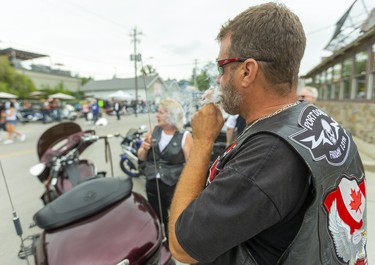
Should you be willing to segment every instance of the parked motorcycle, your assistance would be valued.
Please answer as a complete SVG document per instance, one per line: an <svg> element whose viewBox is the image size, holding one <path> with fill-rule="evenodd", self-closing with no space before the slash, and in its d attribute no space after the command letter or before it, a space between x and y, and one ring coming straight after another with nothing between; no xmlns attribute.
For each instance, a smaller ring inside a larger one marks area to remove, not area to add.
<svg viewBox="0 0 375 265"><path fill-rule="evenodd" d="M25 258L29 254L34 255L36 265L88 264L95 265L111 264L116 265L158 264L169 265L175 264L170 254L162 244L163 238L160 224L156 215L144 197L137 193L132 191L132 179L128 177L105 177L105 173L98 173L94 164L90 161L79 158L80 154L92 144L101 139L106 140L114 135L99 136L92 130L82 131L78 124L71 122L63 122L52 127L42 134L37 144L37 152L41 163L31 169L31 173L36 176L45 186L46 190L42 197L45 206L34 215L34 223L44 231L39 235L33 236L31 245L21 249L19 256Z"/></svg>
<svg viewBox="0 0 375 265"><path fill-rule="evenodd" d="M24 123L33 122L42 120L42 116L43 117L41 112L40 109L36 108L29 108L27 109L23 108L19 110L16 115L19 122Z"/></svg>
<svg viewBox="0 0 375 265"><path fill-rule="evenodd" d="M137 129L133 128L128 131L125 137L119 134L115 135L123 139L121 143L122 150L123 152L120 156L120 167L124 173L131 177L138 177L142 174L142 170L145 165L143 161L138 160L137 152L141 145L143 141L141 138L144 133L146 132L145 127L142 127Z"/></svg>
<svg viewBox="0 0 375 265"><path fill-rule="evenodd" d="M61 111L61 117L62 119L66 119L71 121L75 121L77 119L78 115L78 114L72 105L68 104L65 104Z"/></svg>

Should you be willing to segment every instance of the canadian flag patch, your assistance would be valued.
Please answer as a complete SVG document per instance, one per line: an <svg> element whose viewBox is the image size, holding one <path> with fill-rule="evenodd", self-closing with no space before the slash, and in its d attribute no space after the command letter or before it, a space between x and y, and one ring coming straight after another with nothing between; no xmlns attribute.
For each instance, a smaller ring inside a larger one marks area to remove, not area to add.
<svg viewBox="0 0 375 265"><path fill-rule="evenodd" d="M353 265L367 264L367 256L366 249L367 239L366 204L366 194L365 181L358 182L354 179L349 179L344 176L337 187L327 195L324 201L324 206L328 214L328 224L329 232L332 238L337 258L343 263Z"/></svg>

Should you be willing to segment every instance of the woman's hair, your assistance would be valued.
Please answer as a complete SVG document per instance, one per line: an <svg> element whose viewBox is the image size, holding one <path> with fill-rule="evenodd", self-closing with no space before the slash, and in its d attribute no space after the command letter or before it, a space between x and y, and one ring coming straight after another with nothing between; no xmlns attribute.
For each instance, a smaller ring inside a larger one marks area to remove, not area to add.
<svg viewBox="0 0 375 265"><path fill-rule="evenodd" d="M168 123L176 127L178 131L182 131L185 120L184 110L180 103L172 99L168 98L160 101L160 105L167 114L168 116Z"/></svg>

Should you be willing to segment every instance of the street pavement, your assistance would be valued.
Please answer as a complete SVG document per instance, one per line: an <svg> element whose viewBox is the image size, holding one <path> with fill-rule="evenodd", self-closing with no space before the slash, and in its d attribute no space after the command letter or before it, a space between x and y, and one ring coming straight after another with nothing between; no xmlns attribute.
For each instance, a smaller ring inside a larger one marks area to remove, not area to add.
<svg viewBox="0 0 375 265"><path fill-rule="evenodd" d="M29 168L38 162L36 151L36 143L40 135L49 127L55 124L29 123L31 124L18 125L18 130L27 135L26 141L22 142L17 142L7 145L0 144L0 160L6 179L12 202L9 200L5 182L1 170L0 174L0 265L21 265L28 264L27 261L18 259L17 254L20 247L20 239L16 234L12 219L13 207L20 219L23 229L23 237L41 232L38 228L29 228L34 213L43 206L39 196L43 193L43 185L35 178L30 175ZM97 135L104 135L118 133L124 134L131 128L136 128L142 125L146 125L148 129L156 124L155 114L138 114L138 116L122 116L121 120L117 121L114 116L105 116L108 120L108 126L96 128ZM367 214L368 220L368 241L367 250L369 258L369 264L375 264L375 242L370 240L375 237L375 228L371 226L375 221L375 175L374 171L367 171L367 202L368 210ZM82 157L94 161L99 171L107 171L107 175L111 176L111 164L105 161L104 148L104 142L96 142L82 153ZM113 167L113 176L119 176L123 174L119 166L119 156L121 152L120 142L121 138L109 138L112 153ZM144 195L145 194L143 178L134 179L134 190ZM83 129L91 129L92 125L85 123L81 118L76 121L81 125ZM34 264L33 258L29 258L29 264Z"/></svg>

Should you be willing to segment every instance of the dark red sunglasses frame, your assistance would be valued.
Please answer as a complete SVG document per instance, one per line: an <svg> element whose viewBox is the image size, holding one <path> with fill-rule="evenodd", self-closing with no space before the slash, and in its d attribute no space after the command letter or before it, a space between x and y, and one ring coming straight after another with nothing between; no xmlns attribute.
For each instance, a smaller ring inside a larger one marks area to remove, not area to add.
<svg viewBox="0 0 375 265"><path fill-rule="evenodd" d="M224 66L231 63L236 62L244 62L248 59L249 59L252 57L247 58L236 57L232 58L224 59L220 60L216 60L218 71L220 75L223 75L224 73ZM273 60L269 59L262 58L256 59L258 58L251 58L256 61L273 62Z"/></svg>

